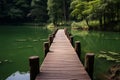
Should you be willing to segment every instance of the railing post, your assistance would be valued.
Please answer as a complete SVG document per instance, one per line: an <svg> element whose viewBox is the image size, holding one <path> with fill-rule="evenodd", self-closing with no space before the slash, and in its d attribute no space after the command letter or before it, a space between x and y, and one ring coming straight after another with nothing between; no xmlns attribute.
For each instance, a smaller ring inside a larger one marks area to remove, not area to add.
<svg viewBox="0 0 120 80"><path fill-rule="evenodd" d="M30 71L30 80L35 80L35 79L37 75L38 73L39 75L39 57L37 56L32 56L30 57L29 58Z"/></svg>
<svg viewBox="0 0 120 80"><path fill-rule="evenodd" d="M49 43L48 42L44 42L44 49L45 57L49 51Z"/></svg>
<svg viewBox="0 0 120 80"><path fill-rule="evenodd" d="M85 57L85 68L92 80L93 80L93 76L94 68L94 54L92 53L87 53Z"/></svg>
<svg viewBox="0 0 120 80"><path fill-rule="evenodd" d="M81 46L80 41L76 41L75 44L75 50L80 60L81 52Z"/></svg>
<svg viewBox="0 0 120 80"><path fill-rule="evenodd" d="M74 45L73 40L73 36L70 36L70 41L72 45L73 47Z"/></svg>
<svg viewBox="0 0 120 80"><path fill-rule="evenodd" d="M64 28L64 31L67 36L67 28Z"/></svg>
<svg viewBox="0 0 120 80"><path fill-rule="evenodd" d="M72 34L70 32L67 37L68 37L69 41L70 40L70 36L72 36Z"/></svg>
<svg viewBox="0 0 120 80"><path fill-rule="evenodd" d="M49 35L49 46L50 46L53 40L53 39L52 35Z"/></svg>
<svg viewBox="0 0 120 80"><path fill-rule="evenodd" d="M68 39L70 40L70 36L72 36L70 32L69 34L67 28L64 28L64 31Z"/></svg>
<svg viewBox="0 0 120 80"><path fill-rule="evenodd" d="M58 28L56 28L53 33L52 32L53 38L54 38L58 30Z"/></svg>
<svg viewBox="0 0 120 80"><path fill-rule="evenodd" d="M57 27L54 33L56 34L58 30L58 29Z"/></svg>
<svg viewBox="0 0 120 80"><path fill-rule="evenodd" d="M52 33L53 38L54 40L55 34L55 33Z"/></svg>

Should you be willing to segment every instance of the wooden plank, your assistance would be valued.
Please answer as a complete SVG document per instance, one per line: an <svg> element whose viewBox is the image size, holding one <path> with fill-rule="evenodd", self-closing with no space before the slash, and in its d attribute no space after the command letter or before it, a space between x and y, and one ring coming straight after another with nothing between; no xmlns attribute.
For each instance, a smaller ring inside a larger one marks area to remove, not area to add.
<svg viewBox="0 0 120 80"><path fill-rule="evenodd" d="M52 44L51 45L49 50L51 51L47 53L47 55L44 60L40 68L41 73L37 75L36 80L91 80L84 68L77 55L69 40L67 38L65 34L63 29L59 29L61 30L57 30L59 31L57 32Z"/></svg>

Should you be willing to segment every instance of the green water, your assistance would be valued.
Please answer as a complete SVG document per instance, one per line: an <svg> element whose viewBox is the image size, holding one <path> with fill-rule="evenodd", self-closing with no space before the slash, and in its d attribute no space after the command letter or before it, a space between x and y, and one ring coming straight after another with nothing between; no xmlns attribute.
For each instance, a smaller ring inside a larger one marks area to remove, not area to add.
<svg viewBox="0 0 120 80"><path fill-rule="evenodd" d="M49 34L52 32L44 27L34 26L0 26L0 80L29 80L29 64L28 57L33 56L31 55L36 55L40 57L40 64L43 60L43 55L44 57L43 48L43 42L47 41L48 34ZM105 74L108 72L108 68L113 65L116 64L120 64L120 33L110 32L105 32L85 31L81 31L71 30L71 32L76 40L78 40L81 42L82 50L82 60L84 63L84 59L85 53L95 53L95 62L94 75L95 75L94 79L97 80L104 80L103 78L103 74ZM101 52L107 52L105 53L109 56L111 56L106 58L100 57L100 54L104 54ZM113 55L113 53L117 53L117 57L116 55ZM21 78L21 77L25 77L26 78ZM109 53L112 52L112 54ZM112 56L112 60L111 58ZM108 58L108 60L106 59Z"/></svg>
<svg viewBox="0 0 120 80"><path fill-rule="evenodd" d="M72 35L73 34L75 42L77 40L81 42L82 52L81 59L82 57L83 64L84 62L84 58L86 53L93 53L95 54L95 58L94 73L94 79L97 80L107 80L103 77L108 76L107 73L108 75L108 69L112 66L116 64L120 64L120 33L114 32L104 32L96 31L98 32L94 31L83 31L71 30Z"/></svg>
<svg viewBox="0 0 120 80"><path fill-rule="evenodd" d="M29 69L28 57L33 56L31 55L36 55L40 57L40 62L42 62L44 54L43 51L43 42L47 41L48 34L49 34L52 32L50 31L45 28L37 26L0 26L0 80L6 80L4 79L11 80L13 79L7 79L7 77L8 77L13 74L13 75L14 76L18 71L18 75L28 73ZM16 73L14 74L12 73ZM17 78L16 80L18 80Z"/></svg>

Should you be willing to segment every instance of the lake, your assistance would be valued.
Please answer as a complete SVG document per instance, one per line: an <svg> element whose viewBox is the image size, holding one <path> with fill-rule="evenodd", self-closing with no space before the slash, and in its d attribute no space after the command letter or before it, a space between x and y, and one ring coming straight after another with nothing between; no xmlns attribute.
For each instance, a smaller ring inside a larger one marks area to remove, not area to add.
<svg viewBox="0 0 120 80"><path fill-rule="evenodd" d="M47 39L48 35L53 31L51 30L46 29L46 27L36 26L1 26L0 29L0 80L29 80L29 63L28 58L31 56L36 55L40 57L40 64L41 64L44 58L43 46L43 42L47 41ZM84 57L86 53L94 53L95 55L95 64L94 73L95 77L93 78L96 80L104 80L104 79L100 77L103 76L107 74L108 70L112 65L120 63L120 33L113 32L109 32L91 31L83 31L71 30L72 35L73 33L74 39L74 40L78 40L81 42L82 52L81 58L83 63L84 63Z"/></svg>
<svg viewBox="0 0 120 80"><path fill-rule="evenodd" d="M117 65L119 65L117 68L119 68L120 71L120 68L120 33L118 32L109 32L93 31L83 31L71 30L72 35L73 33L74 39L76 42L77 40L81 42L82 52L81 57L83 64L84 62L84 58L86 53L93 53L95 54L95 58L94 73L94 80L109 80L105 78L110 77L109 74L109 70L112 66ZM119 73L120 75L120 72Z"/></svg>
<svg viewBox="0 0 120 80"><path fill-rule="evenodd" d="M43 46L43 42L47 41L47 36L52 32L44 27L34 26L1 26L0 29L0 80L29 80L29 72L28 74L29 68L29 63L28 58L33 55L36 55L40 57L40 63L42 63L44 57ZM21 78L19 77L20 75L21 77Z"/></svg>

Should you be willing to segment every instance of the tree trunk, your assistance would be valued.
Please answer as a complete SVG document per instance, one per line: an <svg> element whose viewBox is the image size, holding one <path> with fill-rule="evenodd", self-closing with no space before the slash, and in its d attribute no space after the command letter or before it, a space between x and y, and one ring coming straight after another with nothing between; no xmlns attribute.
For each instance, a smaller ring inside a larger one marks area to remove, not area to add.
<svg viewBox="0 0 120 80"><path fill-rule="evenodd" d="M64 16L64 20L67 21L66 16L66 0L63 0L63 9L64 13L63 11Z"/></svg>
<svg viewBox="0 0 120 80"><path fill-rule="evenodd" d="M120 15L119 9L120 5L118 3L116 9L117 7L116 11L117 9L116 13L117 11L117 15L116 18L117 16L117 21L119 21L120 20L120 16L119 13Z"/></svg>
<svg viewBox="0 0 120 80"><path fill-rule="evenodd" d="M100 29L103 29L102 22L102 17L99 18Z"/></svg>
<svg viewBox="0 0 120 80"><path fill-rule="evenodd" d="M87 26L89 26L89 22L88 19L85 19L85 20L87 24Z"/></svg>
<svg viewBox="0 0 120 80"><path fill-rule="evenodd" d="M103 19L105 25L106 23L106 17L104 12Z"/></svg>

